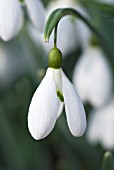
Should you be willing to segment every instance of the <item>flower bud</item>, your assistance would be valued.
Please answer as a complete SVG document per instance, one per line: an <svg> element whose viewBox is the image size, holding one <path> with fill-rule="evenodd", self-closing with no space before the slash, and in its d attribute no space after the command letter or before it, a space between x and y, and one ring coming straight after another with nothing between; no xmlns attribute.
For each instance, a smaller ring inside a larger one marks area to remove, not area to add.
<svg viewBox="0 0 114 170"><path fill-rule="evenodd" d="M57 69L61 67L62 59L62 55L61 51L57 48L56 49L55 47L51 49L49 55L48 59L49 67Z"/></svg>

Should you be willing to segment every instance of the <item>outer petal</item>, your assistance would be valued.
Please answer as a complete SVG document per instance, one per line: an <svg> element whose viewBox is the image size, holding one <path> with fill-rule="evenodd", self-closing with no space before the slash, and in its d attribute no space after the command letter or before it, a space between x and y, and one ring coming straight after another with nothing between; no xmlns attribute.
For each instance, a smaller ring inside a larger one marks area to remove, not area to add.
<svg viewBox="0 0 114 170"><path fill-rule="evenodd" d="M64 99L65 103L65 107L67 119L68 125L70 130L72 134L73 135L78 137L79 136L83 135L84 132L86 128L86 118L84 108L82 102L75 89L75 88L65 75L63 72L64 71L60 71L62 72L62 83Z"/></svg>
<svg viewBox="0 0 114 170"><path fill-rule="evenodd" d="M0 36L3 40L7 41L14 37L19 31L22 26L23 22L23 15L21 7L18 1L19 0L0 0Z"/></svg>
<svg viewBox="0 0 114 170"><path fill-rule="evenodd" d="M39 87L37 89L32 99L29 110L28 119L28 124L29 130L32 136L37 140L44 138L51 132L55 124L57 118L59 107L59 100L56 93L56 89L55 84L53 78L53 69L49 68L47 71L47 72Z"/></svg>
<svg viewBox="0 0 114 170"><path fill-rule="evenodd" d="M44 8L40 0L25 0L25 1L28 11L30 18L34 27L40 31L43 32L44 28L45 21Z"/></svg>

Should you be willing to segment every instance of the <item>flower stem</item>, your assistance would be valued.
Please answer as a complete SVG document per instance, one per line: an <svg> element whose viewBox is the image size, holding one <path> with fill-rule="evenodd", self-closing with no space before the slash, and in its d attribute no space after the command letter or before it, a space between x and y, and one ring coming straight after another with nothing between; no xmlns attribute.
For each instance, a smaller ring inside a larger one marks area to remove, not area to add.
<svg viewBox="0 0 114 170"><path fill-rule="evenodd" d="M57 31L58 23L57 23L54 30L54 46L56 49L57 45Z"/></svg>

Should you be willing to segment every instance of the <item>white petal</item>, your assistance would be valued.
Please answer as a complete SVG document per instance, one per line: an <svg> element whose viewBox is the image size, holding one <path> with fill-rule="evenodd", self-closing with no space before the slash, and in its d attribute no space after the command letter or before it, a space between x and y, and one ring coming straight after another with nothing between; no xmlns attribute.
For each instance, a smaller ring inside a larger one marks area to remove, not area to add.
<svg viewBox="0 0 114 170"><path fill-rule="evenodd" d="M60 91L62 94L62 79L61 70L59 69L54 69L53 74L54 81L56 86L56 91Z"/></svg>
<svg viewBox="0 0 114 170"><path fill-rule="evenodd" d="M0 36L3 40L7 41L14 37L18 33L22 26L23 22L23 15L21 7L19 2L17 1L19 0L0 0Z"/></svg>
<svg viewBox="0 0 114 170"><path fill-rule="evenodd" d="M28 124L29 130L32 136L37 140L44 138L51 132L55 124L57 118L59 107L59 100L56 93L56 89L55 84L53 78L53 69L49 68L44 78L39 86L36 91L32 99L29 110L28 119Z"/></svg>
<svg viewBox="0 0 114 170"><path fill-rule="evenodd" d="M62 113L64 105L64 104L65 103L60 101L60 104L58 114L58 119Z"/></svg>
<svg viewBox="0 0 114 170"><path fill-rule="evenodd" d="M60 71L62 72L62 81L63 93L65 105L66 114L67 118L68 125L70 130L72 134L72 135L76 136L80 136L83 135L84 132L86 128L86 118L84 108L81 100L80 99L80 98L77 93L75 88L65 75L63 72L64 71Z"/></svg>
<svg viewBox="0 0 114 170"><path fill-rule="evenodd" d="M62 91L62 77L61 70L59 69L54 69L53 74L53 76L56 88L56 93L58 91L62 93L60 94L64 93ZM60 98L59 100L59 104L58 117L60 116L63 110L64 103L60 101Z"/></svg>
<svg viewBox="0 0 114 170"><path fill-rule="evenodd" d="M32 23L35 28L42 32L43 32L44 28L45 20L45 16L44 9L43 5L40 0L25 0L25 3L27 7L30 18Z"/></svg>

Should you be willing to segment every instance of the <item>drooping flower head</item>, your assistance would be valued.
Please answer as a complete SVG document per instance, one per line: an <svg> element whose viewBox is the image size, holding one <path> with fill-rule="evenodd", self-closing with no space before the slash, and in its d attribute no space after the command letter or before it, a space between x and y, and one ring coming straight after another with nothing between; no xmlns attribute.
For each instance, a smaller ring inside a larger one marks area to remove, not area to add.
<svg viewBox="0 0 114 170"><path fill-rule="evenodd" d="M52 130L61 111L64 103L65 107L66 115L69 128L72 134L73 135L78 137L79 136L83 135L84 132L86 127L86 118L84 108L79 96L76 91L75 87L73 85L68 79L61 68L62 56L61 52L58 48L54 48L50 51L49 58L49 67L47 70L46 74L43 79L41 83L38 87L34 94L30 104L28 116L28 127L32 137L38 140L45 138Z"/></svg>

